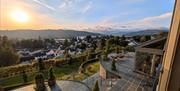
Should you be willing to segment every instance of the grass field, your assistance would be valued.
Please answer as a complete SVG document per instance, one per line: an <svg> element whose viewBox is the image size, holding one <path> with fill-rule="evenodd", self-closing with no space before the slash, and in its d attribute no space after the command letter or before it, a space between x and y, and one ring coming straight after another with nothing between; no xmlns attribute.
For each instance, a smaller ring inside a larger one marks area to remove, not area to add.
<svg viewBox="0 0 180 91"><path fill-rule="evenodd" d="M56 77L59 77L70 74L71 73L78 70L80 63L76 63L76 64L64 66L62 67L54 67L54 73ZM16 75L15 76L3 79L0 80L0 86L3 87L15 86L18 85L23 84L23 82L22 75L20 74ZM32 73L27 73L28 77L28 83L31 82L31 84L34 80L35 76L38 72L30 72ZM48 77L48 70L47 70L43 72L45 78L47 79Z"/></svg>

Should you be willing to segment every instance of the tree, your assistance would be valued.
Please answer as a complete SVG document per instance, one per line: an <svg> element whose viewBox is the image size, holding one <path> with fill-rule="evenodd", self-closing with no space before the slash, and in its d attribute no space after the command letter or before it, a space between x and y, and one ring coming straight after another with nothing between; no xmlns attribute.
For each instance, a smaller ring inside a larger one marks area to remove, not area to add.
<svg viewBox="0 0 180 91"><path fill-rule="evenodd" d="M40 73L36 75L35 78L35 83L36 85L35 90L38 91L45 91L46 89L44 81L44 76Z"/></svg>
<svg viewBox="0 0 180 91"><path fill-rule="evenodd" d="M151 36L149 35L144 36L146 37L146 41L151 40Z"/></svg>
<svg viewBox="0 0 180 91"><path fill-rule="evenodd" d="M151 36L147 35L145 36L143 36L140 38L140 42L144 42L150 40L151 40Z"/></svg>
<svg viewBox="0 0 180 91"><path fill-rule="evenodd" d="M100 42L103 49L106 44L105 43L106 41L103 37Z"/></svg>
<svg viewBox="0 0 180 91"><path fill-rule="evenodd" d="M68 60L68 63L69 65L72 64L73 58L71 56L71 54Z"/></svg>
<svg viewBox="0 0 180 91"><path fill-rule="evenodd" d="M158 37L164 37L168 36L168 32L160 32L158 35Z"/></svg>
<svg viewBox="0 0 180 91"><path fill-rule="evenodd" d="M125 41L126 39L125 35L122 35L121 40L121 41Z"/></svg>
<svg viewBox="0 0 180 91"><path fill-rule="evenodd" d="M135 48L132 46L126 46L125 49L126 51L131 52L135 52Z"/></svg>
<svg viewBox="0 0 180 91"><path fill-rule="evenodd" d="M120 40L119 36L115 36L114 39L114 43L115 45L119 45L119 38Z"/></svg>
<svg viewBox="0 0 180 91"><path fill-rule="evenodd" d="M0 37L0 67L4 66L8 66L13 65L19 63L19 57L15 52L12 46L12 44L10 40L8 40L7 36L2 36L4 37Z"/></svg>
<svg viewBox="0 0 180 91"><path fill-rule="evenodd" d="M99 88L98 80L96 80L96 82L94 86L93 91L100 91Z"/></svg>
<svg viewBox="0 0 180 91"><path fill-rule="evenodd" d="M66 47L66 49L69 45L69 43L67 39L65 39L64 42L64 47Z"/></svg>
<svg viewBox="0 0 180 91"><path fill-rule="evenodd" d="M140 42L145 42L147 40L145 36L143 36L140 38Z"/></svg>
<svg viewBox="0 0 180 91"><path fill-rule="evenodd" d="M111 68L113 71L117 71L116 67L116 63L115 59L113 59Z"/></svg>
<svg viewBox="0 0 180 91"><path fill-rule="evenodd" d="M50 39L44 39L45 44L46 43L49 43L53 45L55 45L56 41L52 38Z"/></svg>
<svg viewBox="0 0 180 91"><path fill-rule="evenodd" d="M120 41L120 42L119 46L126 47L128 45L128 41Z"/></svg>
<svg viewBox="0 0 180 91"><path fill-rule="evenodd" d="M64 57L68 62L68 64L71 64L72 62L72 58L70 54L69 53L68 49L66 48L64 51Z"/></svg>
<svg viewBox="0 0 180 91"><path fill-rule="evenodd" d="M106 61L108 60L108 51L106 49L104 52L103 50L103 54L102 57L103 55L103 60Z"/></svg>
<svg viewBox="0 0 180 91"><path fill-rule="evenodd" d="M140 40L141 36L137 35L139 36L133 36L133 38L135 41L140 42Z"/></svg>
<svg viewBox="0 0 180 91"><path fill-rule="evenodd" d="M40 36L38 39L25 39L21 40L16 43L16 46L23 48L36 49L41 49L47 47L45 45L47 44L45 44L48 40L49 42L51 41L47 39L43 40L42 40Z"/></svg>
<svg viewBox="0 0 180 91"><path fill-rule="evenodd" d="M2 47L4 48L0 48L0 66L8 66L13 65L19 63L19 56L15 53L14 52L12 48L8 47Z"/></svg>
<svg viewBox="0 0 180 91"><path fill-rule="evenodd" d="M70 55L69 52L68 48L65 48L64 53L63 51L64 58L69 58Z"/></svg>
<svg viewBox="0 0 180 91"><path fill-rule="evenodd" d="M81 42L81 44L79 46L80 49L85 50L87 46L85 43Z"/></svg>
<svg viewBox="0 0 180 91"><path fill-rule="evenodd" d="M109 48L112 44L113 46L114 41L114 40L115 39L111 38L107 40L106 43L106 47L108 47Z"/></svg>
<svg viewBox="0 0 180 91"><path fill-rule="evenodd" d="M38 69L41 73L45 68L43 62L44 61L40 58L38 61Z"/></svg>
<svg viewBox="0 0 180 91"><path fill-rule="evenodd" d="M56 79L53 72L53 68L51 67L49 70L49 74L48 85L51 87L55 86L56 82L55 79L56 81Z"/></svg>
<svg viewBox="0 0 180 91"><path fill-rule="evenodd" d="M92 59L93 58L92 53L93 53L93 49L89 48L86 50L87 52L86 51L87 55L87 60Z"/></svg>
<svg viewBox="0 0 180 91"><path fill-rule="evenodd" d="M119 54L119 51L120 49L118 45L116 48L116 53Z"/></svg>
<svg viewBox="0 0 180 91"><path fill-rule="evenodd" d="M25 71L23 69L22 75L24 84L25 83L27 82L27 75Z"/></svg>
<svg viewBox="0 0 180 91"><path fill-rule="evenodd" d="M87 42L89 43L92 39L91 35L87 35L86 38Z"/></svg>
<svg viewBox="0 0 180 91"><path fill-rule="evenodd" d="M97 41L92 41L92 44L91 45L94 50L97 48Z"/></svg>

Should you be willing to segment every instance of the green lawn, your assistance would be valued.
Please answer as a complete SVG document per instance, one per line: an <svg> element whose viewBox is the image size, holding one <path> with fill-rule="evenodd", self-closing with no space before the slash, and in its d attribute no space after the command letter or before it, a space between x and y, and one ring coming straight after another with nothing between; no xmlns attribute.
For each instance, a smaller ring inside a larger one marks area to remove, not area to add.
<svg viewBox="0 0 180 91"><path fill-rule="evenodd" d="M94 63L93 63L87 66L86 69L85 73L89 75L91 75L97 72L98 70L99 72L99 66L100 62L99 61Z"/></svg>
<svg viewBox="0 0 180 91"><path fill-rule="evenodd" d="M57 78L62 76L70 74L75 71L77 71L80 65L80 63L76 63L74 64L61 67L55 67L54 69L54 73ZM0 81L0 86L3 87L7 87L16 86L24 83L23 82L22 76L23 75L19 74L13 77L2 79ZM32 73L27 73L28 77L28 82L33 82L36 74L38 73L36 72L30 72ZM44 76L47 80L48 76L48 73L47 69L44 73Z"/></svg>
<svg viewBox="0 0 180 91"><path fill-rule="evenodd" d="M85 72L84 73L72 72L71 74L67 75L65 75L58 79L72 80L76 80L81 81L90 76L98 72L99 70L99 63L101 62L97 61L99 62L95 62L87 65L87 67L85 67Z"/></svg>
<svg viewBox="0 0 180 91"><path fill-rule="evenodd" d="M17 86L23 84L23 82L22 75L20 74L18 75L17 75L13 77L2 79L2 83L1 81L0 86L4 87L8 87ZM27 73L28 77L28 83L34 82L33 81L33 80L35 76L36 73L34 72L32 73Z"/></svg>

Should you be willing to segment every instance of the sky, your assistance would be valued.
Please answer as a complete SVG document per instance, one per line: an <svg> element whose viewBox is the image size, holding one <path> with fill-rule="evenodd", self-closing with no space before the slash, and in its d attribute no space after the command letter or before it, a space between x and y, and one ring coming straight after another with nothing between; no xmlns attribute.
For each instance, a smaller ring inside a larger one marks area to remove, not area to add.
<svg viewBox="0 0 180 91"><path fill-rule="evenodd" d="M158 28L165 27L169 27L172 15L174 0L0 0L0 29L56 29L69 29L84 30L93 29L97 31L100 27L102 29L101 30L105 28L122 29L126 29L130 30L135 29ZM16 10L20 10L28 16L28 21L19 23L10 17L11 12L16 11Z"/></svg>

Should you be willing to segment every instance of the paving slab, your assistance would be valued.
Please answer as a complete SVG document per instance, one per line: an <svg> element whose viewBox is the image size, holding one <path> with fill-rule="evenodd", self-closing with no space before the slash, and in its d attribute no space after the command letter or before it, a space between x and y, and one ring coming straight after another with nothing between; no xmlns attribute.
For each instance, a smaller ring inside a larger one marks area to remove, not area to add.
<svg viewBox="0 0 180 91"><path fill-rule="evenodd" d="M117 69L116 74L118 74L123 78L121 79L116 81L114 85L113 83L113 86L107 87L105 87L109 89L104 89L100 91L151 91L151 87L145 86L144 86L146 82L146 79L144 75L136 73L135 71L134 73L135 59L135 54L133 53L129 53L127 54L126 54L124 58L120 58L122 59L116 61L116 67ZM103 61L101 62L103 66L106 70L114 72L114 71L111 70L111 66L112 62L111 60L109 61ZM104 84L101 85L109 86L105 84L106 83L107 83L112 80L102 80L106 82L103 82ZM112 55L117 55L115 54L109 54Z"/></svg>

